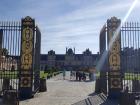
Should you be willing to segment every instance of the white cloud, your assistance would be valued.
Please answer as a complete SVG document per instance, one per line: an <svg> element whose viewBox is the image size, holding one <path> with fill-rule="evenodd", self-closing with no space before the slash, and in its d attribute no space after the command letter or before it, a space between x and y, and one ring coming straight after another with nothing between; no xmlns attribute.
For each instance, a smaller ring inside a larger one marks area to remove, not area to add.
<svg viewBox="0 0 140 105"><path fill-rule="evenodd" d="M112 17L113 16L117 16L122 19L131 5L133 1L134 0L115 1L110 3L105 0L102 0L104 1L94 4L88 4L90 5L84 8L76 9L76 10L69 13L68 14L57 17L54 21L49 22L48 26L45 29L49 31L44 33L48 34L46 36L47 42L46 45L50 43L55 45L54 49L55 49L59 52L57 53L62 52L58 50L59 47L62 51L66 46L74 45L80 49L78 53L81 53L84 49L89 47L89 48L93 50L94 53L98 52L99 46L99 33L101 28L108 18ZM51 39L49 41L48 37L49 38ZM137 8L139 8L138 5ZM46 40L44 39L43 39L44 41ZM138 9L137 12L138 14Z"/></svg>
<svg viewBox="0 0 140 105"><path fill-rule="evenodd" d="M13 11L8 11L4 14L8 13L7 17L13 16L14 17L18 16L19 17L24 17L25 15L29 15L35 18L37 23L40 28L42 35L42 53L47 53L48 50L52 49L56 50L56 53L65 53L65 50L64 52L66 46L74 46L78 49L77 53L80 53L87 48L90 48L94 53L98 52L99 46L99 33L102 27L108 18L115 16L122 19L131 5L133 1L134 0L120 0L122 1L116 0L41 0L41 2L37 0L36 1L32 0L26 0L19 3L18 8L13 9ZM129 20L140 20L140 19L138 15L140 7L140 0L139 1L139 2L130 16Z"/></svg>

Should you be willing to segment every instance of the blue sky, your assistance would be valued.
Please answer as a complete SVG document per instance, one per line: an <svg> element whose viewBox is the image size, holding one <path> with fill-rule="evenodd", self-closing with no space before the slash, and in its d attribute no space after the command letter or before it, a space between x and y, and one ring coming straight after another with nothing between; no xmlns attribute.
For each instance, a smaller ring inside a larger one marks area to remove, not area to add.
<svg viewBox="0 0 140 105"><path fill-rule="evenodd" d="M32 17L36 19L36 23L39 27L42 33L41 52L45 54L51 49L55 50L57 54L64 53L65 53L65 48L68 47L75 47L76 49L76 53L81 53L87 48L89 48L93 53L97 53L99 50L99 34L102 27L105 23L107 19L113 17L111 16L115 16L121 19L123 19L123 18L132 4L134 0L5 0L1 0L0 5L0 20L19 20L23 17L27 16L27 15ZM128 21L140 21L140 0L139 0L133 11L128 19Z"/></svg>

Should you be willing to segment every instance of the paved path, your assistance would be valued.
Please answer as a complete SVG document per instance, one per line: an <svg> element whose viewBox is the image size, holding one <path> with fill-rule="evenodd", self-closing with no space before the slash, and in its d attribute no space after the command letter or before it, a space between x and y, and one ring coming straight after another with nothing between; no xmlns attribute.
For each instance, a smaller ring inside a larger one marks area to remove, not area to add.
<svg viewBox="0 0 140 105"><path fill-rule="evenodd" d="M58 75L55 77L49 80L47 80L47 90L48 88L47 92L38 93L34 98L28 100L22 101L21 100L20 105L70 105L76 103L89 97L89 94L93 93L94 91L95 82L79 82L70 80L70 72L67 72L66 75L66 80L63 80L62 74Z"/></svg>

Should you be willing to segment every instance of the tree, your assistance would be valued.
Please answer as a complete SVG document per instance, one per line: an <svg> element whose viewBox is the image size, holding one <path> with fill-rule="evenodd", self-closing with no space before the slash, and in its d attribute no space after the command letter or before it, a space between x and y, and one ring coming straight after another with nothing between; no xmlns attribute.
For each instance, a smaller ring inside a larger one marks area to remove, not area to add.
<svg viewBox="0 0 140 105"><path fill-rule="evenodd" d="M16 66L12 65L11 70L12 72L15 71L15 67Z"/></svg>
<svg viewBox="0 0 140 105"><path fill-rule="evenodd" d="M9 53L7 49L6 48L2 48L2 54L3 56L7 56Z"/></svg>

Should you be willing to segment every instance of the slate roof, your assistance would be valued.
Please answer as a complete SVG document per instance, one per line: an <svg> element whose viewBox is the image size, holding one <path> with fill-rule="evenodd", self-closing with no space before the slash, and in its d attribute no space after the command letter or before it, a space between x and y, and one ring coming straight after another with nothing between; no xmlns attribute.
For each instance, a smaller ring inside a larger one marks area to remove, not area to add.
<svg viewBox="0 0 140 105"><path fill-rule="evenodd" d="M47 54L41 54L41 61L46 61L48 57Z"/></svg>
<svg viewBox="0 0 140 105"><path fill-rule="evenodd" d="M65 60L65 54L56 54L55 57L56 55L56 60L60 61L61 60ZM83 60L84 55L82 54L75 54L75 60ZM41 54L41 59L42 61L46 61L48 58L48 54ZM92 54L92 59L94 60L100 56L97 54Z"/></svg>
<svg viewBox="0 0 140 105"><path fill-rule="evenodd" d="M65 60L65 55L63 54L57 54L56 56L56 60Z"/></svg>

